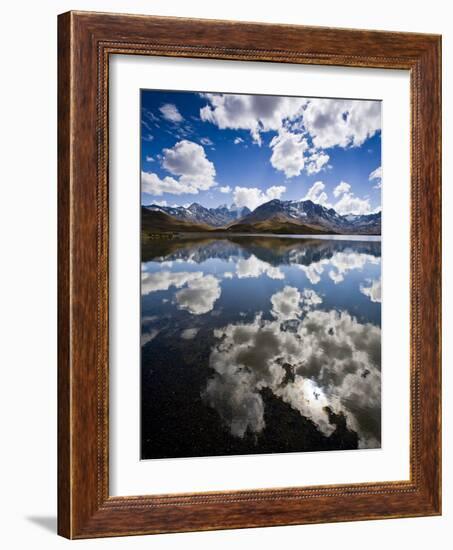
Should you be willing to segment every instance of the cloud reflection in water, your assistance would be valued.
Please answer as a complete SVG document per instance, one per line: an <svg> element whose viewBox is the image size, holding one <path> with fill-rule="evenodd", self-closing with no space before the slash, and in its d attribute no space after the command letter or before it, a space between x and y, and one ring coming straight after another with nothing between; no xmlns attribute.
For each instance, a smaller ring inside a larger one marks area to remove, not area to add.
<svg viewBox="0 0 453 550"><path fill-rule="evenodd" d="M234 436L243 437L247 433L260 432L265 428L263 400L260 393L263 388L268 388L302 415L312 420L323 434L330 436L336 427L330 423L328 409L345 415L348 427L359 433L361 447L377 447L380 441L380 328L368 323L362 324L346 312L313 310L312 307L320 303L320 298L314 291L301 293L295 288L287 286L271 297L273 321L266 321L258 314L252 323L230 324L214 332L219 341L211 352L210 366L216 373L208 382L204 397L211 407L215 408ZM288 368L293 375L286 383ZM293 320L289 328L284 322Z"/></svg>
<svg viewBox="0 0 453 550"><path fill-rule="evenodd" d="M177 239L153 243L144 253L142 268L142 342L144 371L151 378L143 390L148 419L160 417L161 411L153 408L153 402L168 403L166 418L174 418L176 423L165 427L163 456L197 456L246 452L275 452L301 449L354 448L358 443L361 448L379 448L381 440L381 415L380 242L260 237ZM150 421L149 441L154 441L159 427ZM184 385L179 380L176 372L168 369L170 363L184 372ZM181 446L181 433L199 434ZM155 366L156 354L163 353L162 372ZM180 450L178 455L171 454L175 444ZM150 449L151 456L160 456L156 450ZM178 394L178 407L171 406ZM304 442L304 433L313 438ZM344 422L345 428L339 429L339 422Z"/></svg>

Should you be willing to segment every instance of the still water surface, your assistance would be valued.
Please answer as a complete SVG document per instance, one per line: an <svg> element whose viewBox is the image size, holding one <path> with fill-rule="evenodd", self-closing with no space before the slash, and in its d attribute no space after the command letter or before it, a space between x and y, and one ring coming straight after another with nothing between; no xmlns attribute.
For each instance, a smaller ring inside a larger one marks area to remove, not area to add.
<svg viewBox="0 0 453 550"><path fill-rule="evenodd" d="M142 247L141 316L142 376L141 399L142 459L349 449L381 447L381 241L375 239L349 240L263 236L248 237L159 239Z"/></svg>

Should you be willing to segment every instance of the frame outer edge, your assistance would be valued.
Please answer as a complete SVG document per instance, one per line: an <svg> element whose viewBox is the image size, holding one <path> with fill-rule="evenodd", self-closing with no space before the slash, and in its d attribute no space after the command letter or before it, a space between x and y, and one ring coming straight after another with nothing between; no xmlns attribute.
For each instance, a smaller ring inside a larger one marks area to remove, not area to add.
<svg viewBox="0 0 453 550"><path fill-rule="evenodd" d="M439 196L438 201L438 214L439 218L436 238L438 243L438 284L436 300L438 304L437 319L438 326L437 349L437 365L438 392L437 423L436 427L437 431L437 471L438 477L437 481L435 501L434 505L438 514L442 516L442 477L443 473L442 454L442 344L443 346L442 337L442 35L437 37L434 62L437 71L435 80L437 104L438 106L436 119L437 135L436 145L435 168L437 172L436 181Z"/></svg>
<svg viewBox="0 0 453 550"><path fill-rule="evenodd" d="M103 493L108 471L102 465L102 454L99 438L96 439L93 426L102 425L101 394L96 395L96 375L93 369L99 356L99 343L91 332L96 318L91 304L98 298L104 237L95 231L104 223L102 216L96 220L93 204L97 201L102 205L105 195L93 191L95 143L98 143L103 131L94 121L98 120L93 98L96 68L95 50L106 37L115 36L116 29L126 16L72 11L58 17L58 323L59 323L58 365L59 418L58 418L58 533L66 539L440 514L440 36L384 33L356 29L349 31L357 36L358 43L366 42L378 57L353 56L348 61L334 62L336 53L313 54L314 62L329 65L386 66L389 68L422 66L421 82L426 86L418 97L423 111L417 135L430 156L423 161L415 182L422 191L425 203L429 192L433 194L428 213L421 214L425 242L420 245L429 265L420 270L427 277L420 293L427 318L422 330L432 327L429 344L426 340L422 351L422 379L428 383L422 392L421 479L416 476L416 493L408 490L396 491L399 495L386 494L383 490L377 502L384 508L367 513L357 508L354 513L337 513L323 520L317 512L301 519L303 500L293 506L293 520L288 522L268 513L272 505L252 498L243 506L226 499L224 504L203 504L199 493L182 507L174 506L168 499L161 509L149 503L137 508L128 500L119 509L110 509ZM155 23L158 43L162 39L163 55L175 55L178 47L166 42L166 26L175 25L183 43L186 35L189 51L195 51L194 57L236 58L220 46L210 48L212 53L197 54L198 38L187 31L184 19L149 17L149 26L143 24L145 17L127 16L130 27L126 26L117 39L120 43L131 37L146 42ZM206 43L216 42L215 25L233 25L234 21L187 20L190 28L196 23L207 33ZM293 42L303 28L307 36L349 32L346 30L290 26ZM397 43L402 61L384 58L377 49L376 38L383 38L388 52ZM251 41L265 25L241 23L242 39ZM247 56L272 57L278 50L249 50ZM327 510L328 501L322 498L317 502L319 513ZM248 45L231 46L231 51L240 51ZM372 493L359 499L364 505ZM282 25L275 25L273 38ZM244 510L252 516L244 519ZM97 252L92 251L97 241ZM427 119L427 110L433 118Z"/></svg>
<svg viewBox="0 0 453 550"><path fill-rule="evenodd" d="M433 455L429 462L432 468L432 502L434 514L442 515L442 115L442 37L438 36L436 41L429 53L426 69L431 68L432 102L427 97L427 102L431 103L433 111L430 129L433 143L432 148L432 157L429 169L429 178L432 182L432 193L434 194L433 209L430 213L434 219L432 227L432 263L431 267L433 280L432 313L432 322L435 327L435 339L433 343L432 374L433 379L430 397L433 404L433 439L432 443Z"/></svg>
<svg viewBox="0 0 453 550"><path fill-rule="evenodd" d="M58 372L58 521L57 530L58 534L67 538L72 538L72 512L71 439L72 435L71 416L71 346L70 329L71 325L70 298L70 241L71 159L71 98L72 94L71 39L72 16L70 12L58 16L58 179Z"/></svg>
<svg viewBox="0 0 453 550"><path fill-rule="evenodd" d="M441 390L441 69L441 37L439 35L422 54L415 70L419 81L416 107L419 112L419 119L416 124L417 150L413 152L414 158L420 157L424 160L417 163L415 206L419 214L414 229L414 235L420 251L420 259L417 263L417 268L413 276L418 278L414 299L418 302L414 346L417 350L418 360L420 364L418 385L419 427L420 433L418 439L419 450L416 460L417 484L423 498L430 510L430 515L441 515L442 511L441 497L442 491L441 461L442 457L441 424L441 409L442 405Z"/></svg>

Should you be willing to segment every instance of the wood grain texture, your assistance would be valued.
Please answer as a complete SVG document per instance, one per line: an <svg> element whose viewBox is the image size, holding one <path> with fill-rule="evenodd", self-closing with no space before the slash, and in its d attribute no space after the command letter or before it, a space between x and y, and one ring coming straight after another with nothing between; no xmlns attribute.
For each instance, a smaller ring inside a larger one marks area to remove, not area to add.
<svg viewBox="0 0 453 550"><path fill-rule="evenodd" d="M440 471L440 394L440 314L441 142L440 37L431 35L217 21L79 12L70 12L59 16L59 317L59 484L59 533L68 538L77 538L370 519L441 514ZM110 54L130 54L351 66L409 70L411 75L411 445L410 481L193 494L110 497L108 479L108 60Z"/></svg>
<svg viewBox="0 0 453 550"><path fill-rule="evenodd" d="M71 133L70 124L70 74L69 51L70 19L67 15L59 19L58 36L58 50L59 54L58 63L58 532L70 535L71 496L70 449L70 436L71 432L70 413L70 340L69 335L70 313L69 255L70 211L69 203L70 197L70 137Z"/></svg>

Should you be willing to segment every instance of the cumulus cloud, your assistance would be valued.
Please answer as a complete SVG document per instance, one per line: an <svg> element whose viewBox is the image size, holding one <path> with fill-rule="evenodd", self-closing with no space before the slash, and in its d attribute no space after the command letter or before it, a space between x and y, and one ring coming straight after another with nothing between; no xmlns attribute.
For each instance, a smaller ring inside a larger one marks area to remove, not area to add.
<svg viewBox="0 0 453 550"><path fill-rule="evenodd" d="M282 321L285 320L295 319L299 317L302 311L300 305L301 295L297 288L286 286L282 290L274 294L271 298L272 308L271 312L273 316Z"/></svg>
<svg viewBox="0 0 453 550"><path fill-rule="evenodd" d="M301 293L297 288L286 285L281 291L275 293L271 298L271 302L272 306L271 313L279 322L297 319L305 312L309 311L316 306L322 303L322 299L313 289L304 289Z"/></svg>
<svg viewBox="0 0 453 550"><path fill-rule="evenodd" d="M312 99L272 96L221 94L202 94L208 103L200 110L200 120L217 125L220 129L248 130L256 144L262 145L262 132L275 132L268 146L272 151L270 162L275 169L284 173L287 178L299 176L304 169L310 176L328 167L329 155L325 150L337 146L344 148L361 146L365 140L376 134L381 128L381 102L373 101L322 99ZM233 139L235 144L243 143L243 139L239 136Z"/></svg>
<svg viewBox="0 0 453 550"><path fill-rule="evenodd" d="M181 332L181 338L185 340L190 340L194 339L199 331L199 329L197 328L188 328L190 329L186 329Z"/></svg>
<svg viewBox="0 0 453 550"><path fill-rule="evenodd" d="M304 168L304 153L308 148L307 140L300 134L291 133L282 127L275 137L271 140L270 145L272 152L270 160L272 166L278 170L283 172L287 178L298 176Z"/></svg>
<svg viewBox="0 0 453 550"><path fill-rule="evenodd" d="M238 278L257 278L264 274L270 278L280 280L284 279L284 275L278 267L275 267L268 263L259 259L254 255L252 254L248 259L243 258L239 259L236 265L236 273Z"/></svg>
<svg viewBox="0 0 453 550"><path fill-rule="evenodd" d="M308 191L303 199L304 200L310 200L315 203L327 206L328 204L328 196L324 191L325 187L324 183L320 181L316 181Z"/></svg>
<svg viewBox="0 0 453 550"><path fill-rule="evenodd" d="M375 183L374 188L380 189L382 186L382 168L380 165L379 167L372 171L369 175L369 181L377 180L376 185Z"/></svg>
<svg viewBox="0 0 453 550"><path fill-rule="evenodd" d="M325 99L310 100L303 113L303 123L311 137L315 147L323 149L336 146L345 147L357 147L363 144L366 139L372 136L381 129L381 103L376 101L339 100Z"/></svg>
<svg viewBox="0 0 453 550"><path fill-rule="evenodd" d="M210 366L216 374L209 380L203 395L204 400L217 411L223 422L237 438L260 433L265 427L264 405L260 390L267 388L306 418L310 419L325 436L331 435L335 429L328 411L345 415L348 428L358 433L361 447L378 447L380 443L380 420L381 396L380 353L381 333L379 327L368 323L362 324L346 312L311 310L302 313L296 305L302 301L299 291L291 287L286 287L271 298L275 319L267 322L259 314L252 323L230 324L213 332L218 341L211 351ZM285 321L289 318L293 319L292 330L285 329ZM293 373L291 377L286 376L288 369Z"/></svg>
<svg viewBox="0 0 453 550"><path fill-rule="evenodd" d="M330 158L328 154L323 151L314 151L306 160L306 170L309 175L312 175L320 172L328 162Z"/></svg>
<svg viewBox="0 0 453 550"><path fill-rule="evenodd" d="M308 311L312 308L322 303L322 298L314 290L310 289L304 289L301 296L301 302L303 311Z"/></svg>
<svg viewBox="0 0 453 550"><path fill-rule="evenodd" d="M242 371L240 376L235 377L233 373L225 372L225 375L219 374L209 380L206 388L202 395L204 399L210 406L216 410L223 422L229 429L233 436L243 438L247 431L254 434L260 432L265 428L264 415L264 404L261 396L258 392L254 391L253 384L249 383L251 377Z"/></svg>
<svg viewBox="0 0 453 550"><path fill-rule="evenodd" d="M186 186L182 184L177 180L171 177L160 178L157 174L143 171L141 173L141 184L142 192L153 195L160 196L165 193L178 194L186 193Z"/></svg>
<svg viewBox="0 0 453 550"><path fill-rule="evenodd" d="M224 94L209 94L202 94L209 103L200 110L201 120L215 124L221 129L241 129L250 131L252 138L256 143L261 144L261 132L270 130L277 131L281 128L286 119L290 120L301 114L302 109L307 102L307 99L276 96Z"/></svg>
<svg viewBox="0 0 453 550"><path fill-rule="evenodd" d="M252 211L260 205L273 199L279 199L286 190L286 186L274 186L270 187L264 192L258 188L251 188L236 186L233 195L234 202L239 208L247 206Z"/></svg>
<svg viewBox="0 0 453 550"><path fill-rule="evenodd" d="M207 159L203 146L187 140L183 140L176 143L174 147L163 149L162 166L173 175L160 178L157 174L142 171L142 191L146 193L158 196L167 193L179 195L185 193L196 194L200 191L210 189L215 183L215 168L213 163Z"/></svg>
<svg viewBox="0 0 453 550"><path fill-rule="evenodd" d="M171 287L181 288L189 282L203 278L203 272L181 272L161 271L149 273L149 272L144 271L141 276L141 293L143 296L152 292L167 290Z"/></svg>
<svg viewBox="0 0 453 550"><path fill-rule="evenodd" d="M168 204L166 200L163 200L159 201L153 201L154 206L155 205L164 207L168 205Z"/></svg>
<svg viewBox="0 0 453 550"><path fill-rule="evenodd" d="M176 292L175 297L178 308L187 311L192 314L197 315L208 313L213 309L215 303L221 294L221 290L218 279L212 275L206 275L201 278L193 279L188 282L187 287Z"/></svg>
<svg viewBox="0 0 453 550"><path fill-rule="evenodd" d="M369 254L365 254L352 251L344 251L333 254L331 258L323 258L316 262L312 262L309 266L303 265L296 266L303 271L312 285L316 285L321 281L321 277L326 270L330 279L336 284L343 281L348 272L355 270L362 270L367 263L375 265L380 263L380 258Z"/></svg>
<svg viewBox="0 0 453 550"><path fill-rule="evenodd" d="M360 292L366 296L370 297L371 302L377 303L381 303L381 279L377 280L373 280L369 282L369 286L360 285Z"/></svg>
<svg viewBox="0 0 453 550"><path fill-rule="evenodd" d="M344 193L349 192L351 188L350 184L346 182L343 181L335 187L333 193L336 198L337 198Z"/></svg>
<svg viewBox="0 0 453 550"><path fill-rule="evenodd" d="M350 192L345 192L340 199L334 206L335 210L340 214L344 215L349 214L359 215L373 213L369 199L362 199Z"/></svg>
<svg viewBox="0 0 453 550"><path fill-rule="evenodd" d="M333 208L341 215L351 214L356 215L369 214L375 212L372 208L369 199L363 199L357 196L351 191L351 185L343 181L334 188L333 193L334 197L339 199L336 203L332 204L329 202L327 193L325 191L325 184L321 181L316 181L308 191L302 200L310 200L327 208Z"/></svg>
<svg viewBox="0 0 453 550"><path fill-rule="evenodd" d="M228 185L224 186L219 187L219 191L222 193L227 194L231 192L231 187Z"/></svg>
<svg viewBox="0 0 453 550"><path fill-rule="evenodd" d="M340 199L332 206L339 214L344 215L350 214L357 215L369 214L375 212L372 208L369 199L363 199L354 194L350 184L344 181L343 181L334 188L333 193L335 198Z"/></svg>
<svg viewBox="0 0 453 550"><path fill-rule="evenodd" d="M374 264L380 263L380 258L377 258L371 255L356 253L358 252L338 252L330 259L329 264L332 268L329 272L329 276L336 284L343 281L345 276L349 271L356 270L362 270L365 266L367 262Z"/></svg>
<svg viewBox="0 0 453 550"><path fill-rule="evenodd" d="M166 120L177 123L183 121L184 119L175 105L170 103L169 103L162 105L159 109L162 115Z"/></svg>
<svg viewBox="0 0 453 550"><path fill-rule="evenodd" d="M328 263L328 260L321 260L318 262L314 262L307 266L300 264L296 266L307 275L306 276L312 285L318 284L324 271L325 264Z"/></svg>
<svg viewBox="0 0 453 550"><path fill-rule="evenodd" d="M162 166L174 175L180 176L180 182L187 185L204 190L208 189L214 184L215 170L213 163L208 160L205 154L204 148L200 145L187 140L182 140L176 144L173 148L163 149L163 155Z"/></svg>

